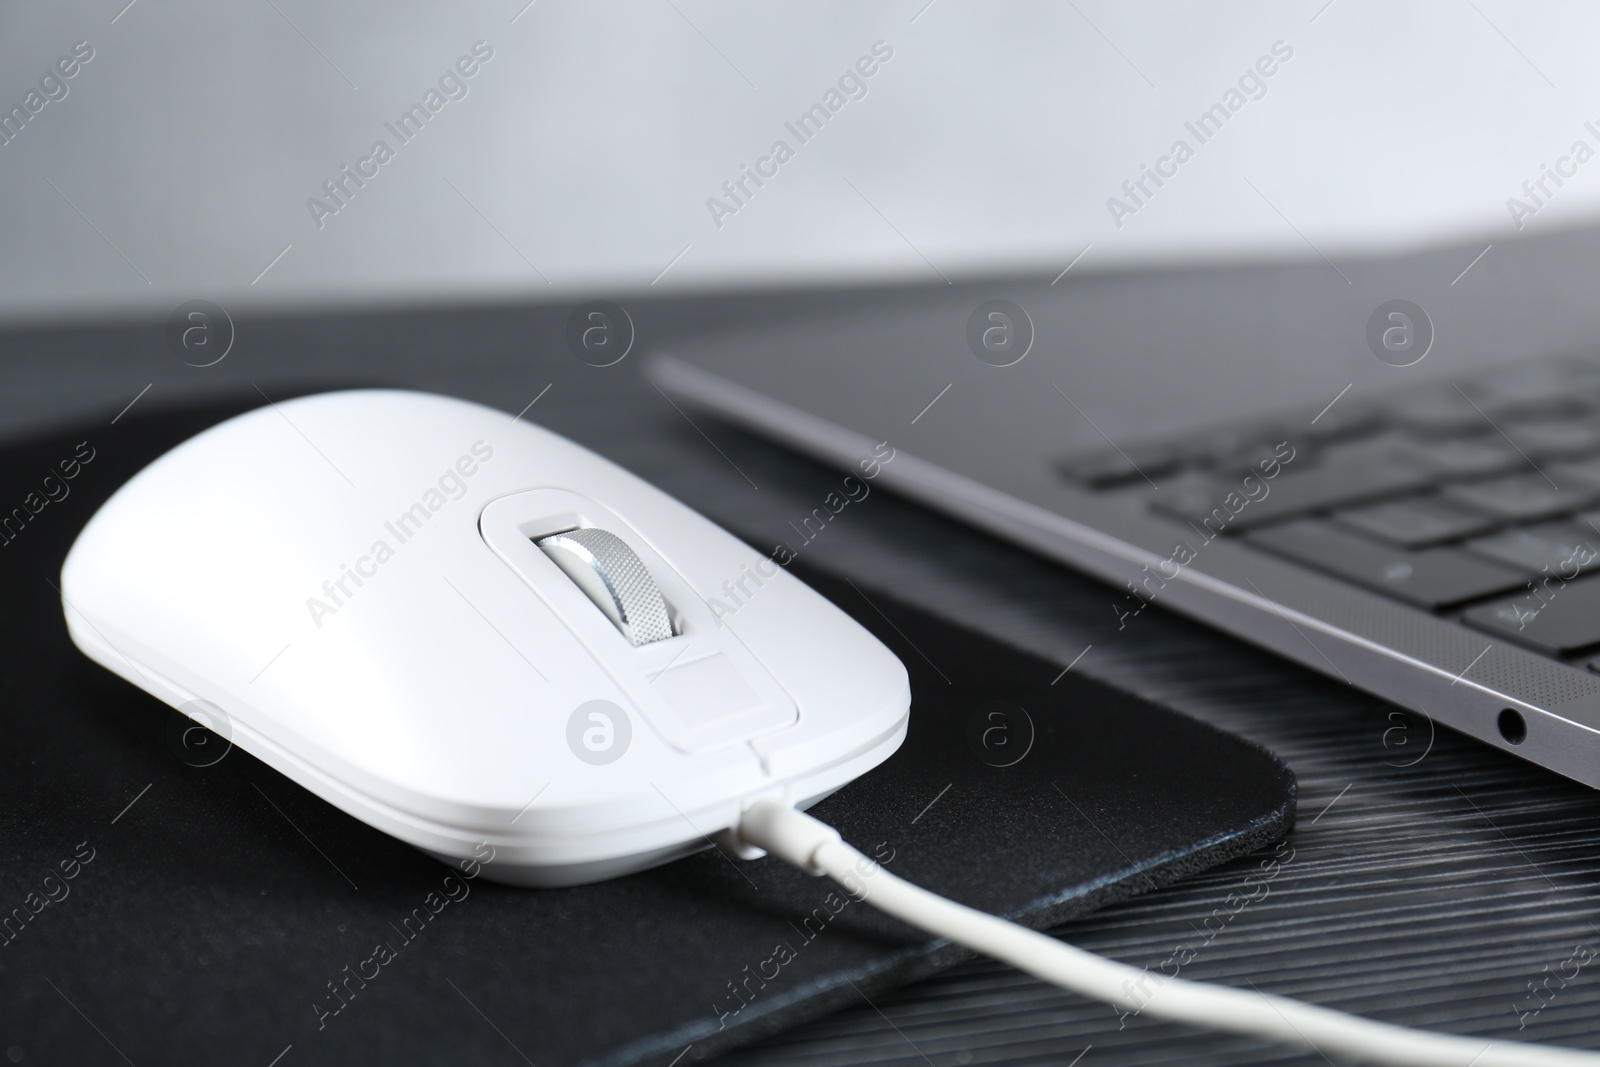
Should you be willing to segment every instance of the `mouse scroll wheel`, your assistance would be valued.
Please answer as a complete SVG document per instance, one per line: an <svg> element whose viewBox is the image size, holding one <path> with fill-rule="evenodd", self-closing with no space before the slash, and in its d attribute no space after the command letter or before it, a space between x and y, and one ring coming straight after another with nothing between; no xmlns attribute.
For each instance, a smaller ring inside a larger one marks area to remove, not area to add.
<svg viewBox="0 0 1600 1067"><path fill-rule="evenodd" d="M602 529L582 528L541 538L536 543L636 647L674 637L667 605L653 578L641 559L622 539Z"/></svg>

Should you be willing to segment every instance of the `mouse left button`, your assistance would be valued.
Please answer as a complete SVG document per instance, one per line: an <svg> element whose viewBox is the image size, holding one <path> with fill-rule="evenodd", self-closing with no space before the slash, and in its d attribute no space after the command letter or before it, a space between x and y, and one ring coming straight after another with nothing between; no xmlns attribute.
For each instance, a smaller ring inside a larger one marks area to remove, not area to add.
<svg viewBox="0 0 1600 1067"><path fill-rule="evenodd" d="M535 543L585 594L636 647L667 639L674 636L668 607L653 577L639 556L619 537L603 529L587 527L539 538Z"/></svg>

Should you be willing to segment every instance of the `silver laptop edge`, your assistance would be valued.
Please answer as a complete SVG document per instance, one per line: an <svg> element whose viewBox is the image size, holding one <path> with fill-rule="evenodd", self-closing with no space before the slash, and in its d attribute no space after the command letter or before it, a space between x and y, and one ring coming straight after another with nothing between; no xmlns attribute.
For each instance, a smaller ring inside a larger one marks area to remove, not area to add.
<svg viewBox="0 0 1600 1067"><path fill-rule="evenodd" d="M1147 601L1184 614L1595 788L1600 788L1600 678L1221 538L1204 542L1171 578L1162 566L1178 542L1195 543L1194 531L1128 503L1076 490L1042 470L1052 487L1051 508L1031 503L911 455L898 445L895 460L881 468L877 482L914 501L1109 582L1107 615L1123 626L1136 624L1127 583L1139 582ZM657 354L646 372L660 389L731 422L835 466L850 467L874 452L872 439L666 354ZM1521 715L1527 734L1517 743L1502 734L1501 716L1508 708ZM1409 751L1391 756L1397 766L1415 758Z"/></svg>

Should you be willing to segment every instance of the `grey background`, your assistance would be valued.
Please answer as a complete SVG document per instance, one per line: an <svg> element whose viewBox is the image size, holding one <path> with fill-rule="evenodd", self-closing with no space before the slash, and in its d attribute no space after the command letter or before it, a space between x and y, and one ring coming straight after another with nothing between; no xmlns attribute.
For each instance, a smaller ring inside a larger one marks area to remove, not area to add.
<svg viewBox="0 0 1600 1067"><path fill-rule="evenodd" d="M1266 253L1331 257L1455 238L1492 242L1516 233L1504 201L1569 146L1600 113L1600 76L1590 56L1600 17L1592 5L1446 0L1387 6L1339 0L1228 4L910 0L739 5L698 0L499 0L471 5L290 0L82 0L0 8L0 102L10 107L79 39L92 44L96 56L0 155L0 316L16 321L158 307L201 296L234 307L578 294L615 296L663 288L891 279L937 282L1001 266L1040 274ZM319 230L305 204L481 38L496 56L340 214ZM705 203L881 39L895 56L736 216L715 227ZM1137 215L1116 227L1105 204L1280 39L1295 55ZM1600 203L1600 162L1589 163L1528 224L1537 231L1593 216Z"/></svg>

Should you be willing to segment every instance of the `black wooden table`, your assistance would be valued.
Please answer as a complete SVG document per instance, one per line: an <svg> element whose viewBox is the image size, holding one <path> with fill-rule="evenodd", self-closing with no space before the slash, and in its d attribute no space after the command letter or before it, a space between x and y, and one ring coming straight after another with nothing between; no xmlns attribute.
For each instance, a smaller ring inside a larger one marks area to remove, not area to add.
<svg viewBox="0 0 1600 1067"><path fill-rule="evenodd" d="M1182 976L1256 987L1404 1024L1600 1048L1600 904L1600 799L1592 792L1332 681L1157 609L1118 633L1104 586L875 490L804 548L808 562L896 591L902 597L1269 746L1290 763L1300 779L1300 820L1269 883L1244 883L1266 855L1231 864L1057 931L1077 944L1160 971L1186 945ZM565 434L628 466L758 545L777 542L833 488L838 475L668 401L640 376L637 356L610 368L587 367L566 350L567 305L453 308L237 319L234 349L215 367L187 367L169 351L160 321L14 331L0 336L0 435L14 440L71 420L113 419L132 402L149 409L208 396L269 396L353 384L390 384L448 392L517 412ZM1119 1014L996 965L979 961L732 1054L737 1063L905 1064L1324 1064L1324 1057ZM824 308L859 296L823 293L628 302L644 352L672 335L805 307Z"/></svg>

